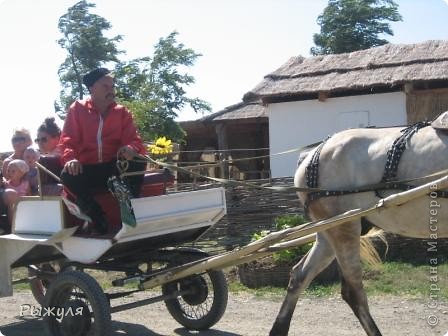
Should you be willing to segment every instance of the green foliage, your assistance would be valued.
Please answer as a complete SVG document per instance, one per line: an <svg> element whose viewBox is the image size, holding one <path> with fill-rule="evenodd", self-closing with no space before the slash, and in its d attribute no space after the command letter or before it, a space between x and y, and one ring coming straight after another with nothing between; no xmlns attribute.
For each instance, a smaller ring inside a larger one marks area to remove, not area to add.
<svg viewBox="0 0 448 336"><path fill-rule="evenodd" d="M282 230L290 228L306 223L306 220L303 215L284 215L282 216L278 216L275 220L276 230Z"/></svg>
<svg viewBox="0 0 448 336"><path fill-rule="evenodd" d="M67 107L75 100L79 98L82 99L86 91L82 84L82 76L90 70L111 62L113 63L118 62L118 56L121 52L116 45L122 38L121 34L111 38L105 37L103 33L111 29L111 24L101 16L89 13L90 9L96 6L83 0L69 8L67 13L60 17L58 27L63 36L57 43L67 52L66 58L59 68L58 72L62 88L60 92L59 101L55 102L55 109L57 114L64 118Z"/></svg>
<svg viewBox="0 0 448 336"><path fill-rule="evenodd" d="M142 138L146 141L152 141L161 136L165 136L174 141L180 143L185 136L185 132L175 120L171 118L166 118L154 112L158 110L157 101L151 100L147 101L141 100L128 101L120 100L120 103L127 107L132 112L134 119L136 125Z"/></svg>
<svg viewBox="0 0 448 336"><path fill-rule="evenodd" d="M185 87L194 83L194 77L185 72L181 71L193 65L198 57L201 56L177 41L178 32L173 32L165 38L161 38L154 48L154 54L152 58L148 57L139 58L118 64L115 70L116 78L117 95L122 103L129 106L133 112L137 124L142 135L145 140L152 140L163 135L177 142L181 142L185 135L184 132L174 120L182 109L188 106L197 112L204 112L212 110L208 103L198 98L191 98L186 95Z"/></svg>
<svg viewBox="0 0 448 336"><path fill-rule="evenodd" d="M314 243L308 243L299 246L293 249L283 250L273 253L273 259L277 264L289 263L297 261L300 257L304 255L309 251L313 244ZM306 223L306 221L303 215L284 215L276 218L275 221L276 231L284 230ZM258 240L268 235L271 232L267 230L264 230L253 233L252 237L252 241Z"/></svg>
<svg viewBox="0 0 448 336"><path fill-rule="evenodd" d="M313 38L316 46L310 49L312 55L335 54L360 50L382 45L388 43L388 41L379 37L380 34L394 35L388 21L396 22L403 20L398 11L398 5L392 0L329 0L328 5L322 14L318 17L317 21L321 29L320 34L314 34Z"/></svg>
<svg viewBox="0 0 448 336"><path fill-rule="evenodd" d="M111 24L105 19L88 11L96 6L83 0L68 9L67 13L60 18L58 27L63 36L58 42L61 47L67 51L67 57L58 71L62 88L59 99L55 104L55 110L63 119L67 108L74 100L83 98L87 91L82 84L82 76L89 71L100 66L114 67L117 96L118 101L129 108L133 114L143 140L151 141L161 136L165 136L176 142L181 143L185 137L185 133L175 119L183 108L189 107L196 112L206 112L211 111L210 105L201 99L188 97L184 88L196 82L194 77L185 72L201 55L177 41L178 32L173 32L166 37L160 39L154 47L154 53L152 57L147 56L127 61L119 61L118 56L123 52L118 50L116 44L121 41L122 36L118 35L112 38L106 38L103 34L111 28Z"/></svg>

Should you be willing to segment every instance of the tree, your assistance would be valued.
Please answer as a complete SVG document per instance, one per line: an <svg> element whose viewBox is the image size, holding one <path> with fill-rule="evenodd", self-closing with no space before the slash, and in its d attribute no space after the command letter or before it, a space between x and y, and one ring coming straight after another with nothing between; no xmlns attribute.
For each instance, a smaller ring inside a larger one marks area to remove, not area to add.
<svg viewBox="0 0 448 336"><path fill-rule="evenodd" d="M55 105L55 111L63 118L66 109L70 103L77 99L82 99L86 91L82 84L82 75L94 68L105 65L114 69L118 100L129 108L133 114L141 135L146 140L152 140L160 136L166 136L175 141L181 141L185 135L178 123L174 120L183 108L189 107L198 112L211 111L210 105L201 99L188 97L184 88L195 82L194 77L186 73L185 69L192 66L200 55L176 40L178 32L174 32L159 40L154 49L153 57L143 57L128 61L119 61L118 56L124 52L118 50L117 43L121 41L122 36L118 35L112 38L105 37L103 33L111 28L111 24L105 19L88 11L96 6L83 0L68 9L67 13L60 18L58 27L63 36L57 43L67 51L67 57L58 70L62 87L59 100Z"/></svg>
<svg viewBox="0 0 448 336"><path fill-rule="evenodd" d="M166 136L175 141L181 141L185 134L178 124L174 120L182 109L188 106L196 112L211 111L210 104L198 98L191 98L186 95L185 87L195 83L194 77L183 71L187 68L192 66L200 55L176 40L178 32L173 32L165 38L161 38L155 46L153 56L140 58L118 64L115 70L115 74L117 93L120 102L129 107L134 115L136 123L144 139L151 140L161 136Z"/></svg>
<svg viewBox="0 0 448 336"><path fill-rule="evenodd" d="M396 22L402 20L401 16L398 12L398 5L392 0L329 0L328 6L324 10L317 20L321 30L320 34L314 34L313 39L316 47L312 47L310 51L312 55L335 54L365 49L386 44L388 41L379 37L380 34L394 35L388 21Z"/></svg>
<svg viewBox="0 0 448 336"><path fill-rule="evenodd" d="M78 98L82 99L85 92L82 83L82 75L92 69L111 62L115 63L119 61L117 57L122 52L118 50L116 44L123 38L119 35L108 39L103 33L111 29L111 25L107 20L100 16L89 12L95 5L83 0L69 8L66 14L60 17L58 27L63 36L58 42L61 47L66 50L67 56L65 60L59 68L58 72L62 88L60 92L59 102L55 102L55 109L57 114L63 117L69 104Z"/></svg>

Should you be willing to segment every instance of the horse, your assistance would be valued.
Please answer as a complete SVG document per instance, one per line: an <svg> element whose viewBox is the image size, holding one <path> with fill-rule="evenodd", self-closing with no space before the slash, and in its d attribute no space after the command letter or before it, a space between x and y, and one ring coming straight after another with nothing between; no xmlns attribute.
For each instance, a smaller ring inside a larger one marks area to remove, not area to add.
<svg viewBox="0 0 448 336"><path fill-rule="evenodd" d="M299 188L313 187L336 191L323 194L316 192L299 191L298 196L311 220L321 220L357 208L367 208L383 197L396 192L395 188L402 189L428 182L429 175L448 168L448 136L445 131L426 124L422 123L409 127L349 129L335 134L307 154L299 164L294 177L294 185ZM270 332L270 336L288 335L291 320L300 294L310 283L314 277L324 269L336 258L341 272L341 294L343 299L351 308L368 336L381 336L380 331L369 311L367 297L363 288L360 255L361 220L353 220L317 234L316 242L307 255L292 269L286 295ZM367 215L365 219L385 231L409 237L433 239L448 237L448 201L446 192L442 191L418 198L398 207L386 209L380 212ZM356 192L361 187L379 183L385 189ZM410 181L406 186L392 183L398 180L419 178L423 176L427 179ZM448 121L448 110L443 117ZM432 125L441 125L434 121Z"/></svg>

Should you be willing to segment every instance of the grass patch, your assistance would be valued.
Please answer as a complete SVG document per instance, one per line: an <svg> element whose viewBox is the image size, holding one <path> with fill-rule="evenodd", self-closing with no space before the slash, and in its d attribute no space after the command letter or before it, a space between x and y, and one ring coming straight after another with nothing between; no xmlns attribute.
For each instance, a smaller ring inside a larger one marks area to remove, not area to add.
<svg viewBox="0 0 448 336"><path fill-rule="evenodd" d="M442 264L437 266L437 274L430 274L430 269L428 265L415 265L407 263L395 262L386 262L375 268L371 268L367 266L363 266L363 281L364 287L368 295L373 296L379 296L390 295L417 298L427 298L432 294L438 295L438 299L444 300L448 300L448 264ZM270 287L264 287L256 289L251 289L246 287L236 280L232 279L229 283L229 291L236 293L240 293L244 292L261 297L281 297L285 295L286 288ZM326 285L312 285L305 291L304 295L311 297L319 297L340 295L340 283ZM437 284L440 291L431 291L431 284ZM437 283L430 280L430 276L434 276L437 275Z"/></svg>
<svg viewBox="0 0 448 336"><path fill-rule="evenodd" d="M228 283L230 293L239 294L249 294L258 297L263 297L279 298L283 297L285 293L285 289L280 287L271 287L269 286L257 288L255 289L246 287L237 280L233 280Z"/></svg>
<svg viewBox="0 0 448 336"><path fill-rule="evenodd" d="M12 270L12 279L15 280L23 279L28 277L28 271L26 267L19 267L21 268L16 268ZM19 283L21 284L16 284L13 286L14 290L24 291L25 290L29 290L30 288L28 283Z"/></svg>
<svg viewBox="0 0 448 336"><path fill-rule="evenodd" d="M257 297L283 298L286 292L286 288L278 287L273 287L269 286L257 288L249 288L240 283L238 280L233 280L228 283L229 287L229 291L236 294L240 294L245 293L253 295ZM324 285L312 285L304 291L305 296L313 297L317 297L334 296L340 292L340 286L338 282L334 284Z"/></svg>
<svg viewBox="0 0 448 336"><path fill-rule="evenodd" d="M407 263L393 262L388 262L381 265L376 269L364 268L364 285L369 295L381 295L388 294L402 296L406 296L422 298L428 298L431 293L431 285L434 284L441 290L431 294L437 294L440 299L448 300L448 264L437 265L437 274L430 274L430 270L429 265L415 265ZM437 282L434 282L435 278L430 279L430 276L437 276Z"/></svg>

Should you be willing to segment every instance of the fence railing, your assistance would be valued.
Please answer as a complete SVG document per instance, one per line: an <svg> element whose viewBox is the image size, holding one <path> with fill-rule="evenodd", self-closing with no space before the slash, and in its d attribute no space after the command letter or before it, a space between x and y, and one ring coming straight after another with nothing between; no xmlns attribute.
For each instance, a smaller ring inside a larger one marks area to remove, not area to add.
<svg viewBox="0 0 448 336"><path fill-rule="evenodd" d="M254 179L262 179L270 177L269 155L269 148L242 148L240 149L214 150L186 151L182 151L171 153L168 157L169 162L185 168L191 169L196 173L207 176L221 178L229 178L241 180ZM186 174L180 173L177 180L184 182L195 182L201 180L196 177L192 177Z"/></svg>

